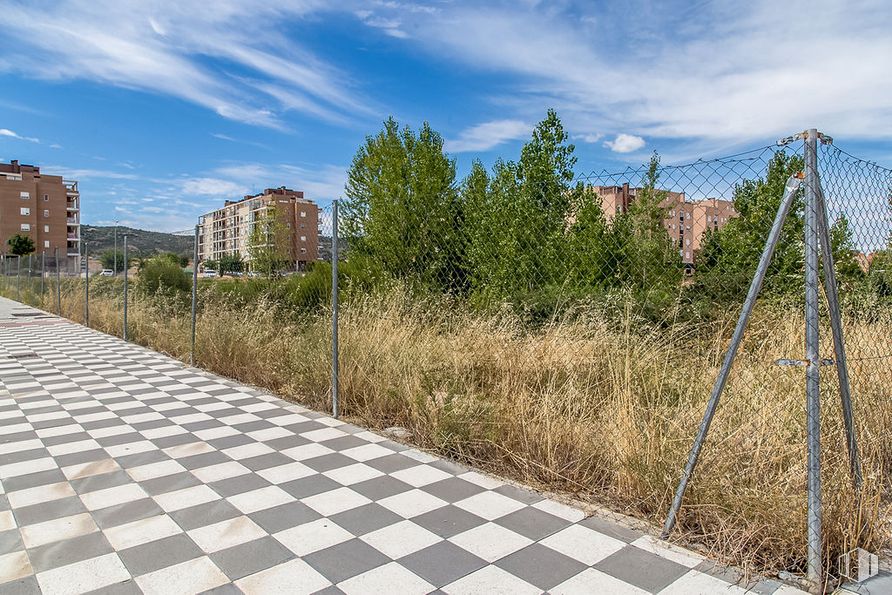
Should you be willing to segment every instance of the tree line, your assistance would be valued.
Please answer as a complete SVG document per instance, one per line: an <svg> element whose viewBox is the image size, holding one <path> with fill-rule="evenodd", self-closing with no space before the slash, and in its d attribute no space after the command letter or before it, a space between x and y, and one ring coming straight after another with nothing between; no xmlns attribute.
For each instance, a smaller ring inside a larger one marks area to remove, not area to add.
<svg viewBox="0 0 892 595"><path fill-rule="evenodd" d="M801 157L779 152L772 158L762 179L741 180L734 188L732 199L738 215L718 229L709 229L704 236L693 276L688 277L678 247L664 228L666 191L660 188L660 157L654 153L640 180L628 180L640 188L629 208L607 218L593 189L575 178L576 150L555 111L549 110L522 148L516 161L499 159L490 170L476 160L465 179L457 180L455 161L444 150L444 139L425 122L417 132L390 117L377 135L369 136L353 158L341 207L340 229L350 248L350 258L360 258L389 277L402 280L417 288L467 297L477 302L535 303L595 296L620 289L636 293L656 310L685 296L708 302L742 300L757 263L789 175L803 168ZM766 284L766 293L777 295L801 294L803 204L800 197L792 208ZM842 217L833 223L832 246L843 288L888 292L888 284L857 264L849 223Z"/></svg>

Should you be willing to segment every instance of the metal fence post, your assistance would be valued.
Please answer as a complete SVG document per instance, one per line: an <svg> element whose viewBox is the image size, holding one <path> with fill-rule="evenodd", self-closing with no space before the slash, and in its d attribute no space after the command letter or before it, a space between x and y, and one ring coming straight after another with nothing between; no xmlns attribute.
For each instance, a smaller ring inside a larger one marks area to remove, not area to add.
<svg viewBox="0 0 892 595"><path fill-rule="evenodd" d="M41 271L40 292L42 298L45 292L45 286L46 264L45 259L46 255L46 251L44 250L41 255Z"/></svg>
<svg viewBox="0 0 892 595"><path fill-rule="evenodd" d="M21 255L17 255L17 266L16 270L17 274L16 289L17 301L21 302Z"/></svg>
<svg viewBox="0 0 892 595"><path fill-rule="evenodd" d="M123 237L123 253L124 265L123 296L123 338L126 342L128 339L128 268L128 238L126 234Z"/></svg>
<svg viewBox="0 0 892 595"><path fill-rule="evenodd" d="M807 513L807 577L816 593L822 586L822 510L820 464L820 392L818 264L819 239L817 225L818 188L817 149L818 134L816 129L809 129L804 146L805 154L805 215L804 228L805 262L805 345L807 365L806 373L807 457L808 480Z"/></svg>
<svg viewBox="0 0 892 595"><path fill-rule="evenodd" d="M194 234L193 269L192 282L191 328L190 366L194 366L195 364L196 324L197 310L197 285L198 281L199 231L199 225L195 225Z"/></svg>
<svg viewBox="0 0 892 595"><path fill-rule="evenodd" d="M58 254L58 246L54 250L55 269L56 277L56 291L57 313L60 317L62 316L61 299L61 283L60 264Z"/></svg>
<svg viewBox="0 0 892 595"><path fill-rule="evenodd" d="M338 215L338 200L334 200L332 204L332 231L331 254L332 278L332 374L331 387L332 414L336 419L339 414L339 366L338 359L339 351L338 328Z"/></svg>
<svg viewBox="0 0 892 595"><path fill-rule="evenodd" d="M89 327L89 260L87 243L83 242L84 252L84 259L85 281L85 294L84 317L84 325Z"/></svg>
<svg viewBox="0 0 892 595"><path fill-rule="evenodd" d="M29 295L33 291L32 274L32 254L30 253L28 254L27 269L27 285L26 290Z"/></svg>

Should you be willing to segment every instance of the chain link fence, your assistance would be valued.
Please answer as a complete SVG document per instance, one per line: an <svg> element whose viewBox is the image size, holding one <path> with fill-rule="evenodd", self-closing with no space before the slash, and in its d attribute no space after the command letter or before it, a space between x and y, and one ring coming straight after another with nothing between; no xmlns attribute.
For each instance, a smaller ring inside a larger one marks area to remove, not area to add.
<svg viewBox="0 0 892 595"><path fill-rule="evenodd" d="M833 575L834 558L853 547L883 548L892 453L888 438L892 422L892 171L853 156L821 137L811 146L802 137L726 157L665 166L656 158L638 168L574 174L575 162L559 150L486 169L477 163L460 185L429 164L423 182L400 170L398 190L380 194L360 179L350 179L345 200L319 206L318 231L307 244L306 265L255 277L246 269L212 276L201 262L187 273L178 293L147 283L144 272L131 279L85 277L52 261L3 258L3 294L90 323L194 363L378 427L399 426L420 445L529 482L661 522L669 515L665 533L675 528L726 560L805 573L814 585Z"/></svg>

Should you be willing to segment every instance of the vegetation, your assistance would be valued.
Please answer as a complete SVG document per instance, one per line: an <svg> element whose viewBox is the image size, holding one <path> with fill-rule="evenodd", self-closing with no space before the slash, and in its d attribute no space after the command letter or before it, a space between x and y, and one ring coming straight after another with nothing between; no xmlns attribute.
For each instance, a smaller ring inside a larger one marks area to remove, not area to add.
<svg viewBox="0 0 892 595"><path fill-rule="evenodd" d="M592 188L574 183L575 149L556 114L549 111L515 161L498 161L490 171L478 162L461 182L438 134L425 123L417 133L391 119L359 149L350 169L341 225L350 252L339 264L342 410L346 416L371 427L405 426L417 445L555 491L657 522L662 520L700 420L733 325L788 176L803 166L797 158L778 153L759 176L739 181L732 193L738 216L724 227L707 233L693 275L687 277L679 252L665 231L667 172L655 154L641 172L636 199L625 212L606 213ZM683 540L699 543L724 560L762 569L802 570L805 562L805 427L802 370L773 365L802 351L802 203L797 200L725 392L679 521ZM266 278L201 280L196 361L206 368L261 386L321 410L329 407L331 266L326 262L313 262L305 274L276 279L285 252L275 215L256 222L251 239L252 267ZM884 344L892 332L892 248L876 254L866 271L855 261L850 223L842 217L833 223L832 245L846 310L844 322L866 486L858 499L851 488L834 374L822 373L825 560L857 546L875 550L888 543L889 494L892 490L892 410L887 403L892 377ZM174 254L144 260L129 315L133 340L183 359L189 357L189 281ZM91 293L91 324L108 332L120 332L120 299L110 278ZM82 311L80 280L63 293L63 312L77 320ZM231 265L207 262L223 272Z"/></svg>
<svg viewBox="0 0 892 595"><path fill-rule="evenodd" d="M173 252L188 259L192 259L194 238L191 233L187 235L181 235L137 229L123 226L117 226L117 249L122 250L124 234L128 236L128 243L129 251L134 255L148 257L156 253L167 252ZM115 226L104 226L82 225L81 230L82 237L89 243L91 253L99 253L115 249Z"/></svg>
<svg viewBox="0 0 892 595"><path fill-rule="evenodd" d="M248 240L248 249L251 259L250 264L251 270L260 273L269 278L288 268L291 261L290 242L290 233L274 205L269 206L258 212L257 218L253 224ZM218 262L218 266L223 266L223 259Z"/></svg>
<svg viewBox="0 0 892 595"><path fill-rule="evenodd" d="M10 249L10 254L18 256L24 256L33 253L35 250L35 245L33 240L30 236L18 234L15 234L8 239L7 243Z"/></svg>
<svg viewBox="0 0 892 595"><path fill-rule="evenodd" d="M123 251L121 249L116 253L114 249L104 251L100 254L99 259L103 267L103 268L113 270L118 273L122 272L127 268L133 264L133 258L129 252L129 245L126 265Z"/></svg>

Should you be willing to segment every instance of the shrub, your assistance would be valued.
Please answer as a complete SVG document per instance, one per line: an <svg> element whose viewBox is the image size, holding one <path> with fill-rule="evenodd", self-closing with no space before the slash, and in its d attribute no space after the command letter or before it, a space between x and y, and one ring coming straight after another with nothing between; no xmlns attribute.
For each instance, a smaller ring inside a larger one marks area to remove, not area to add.
<svg viewBox="0 0 892 595"><path fill-rule="evenodd" d="M169 290L185 292L191 290L191 280L176 261L165 255L159 255L143 261L139 274L139 288L148 293L155 293L159 291Z"/></svg>

